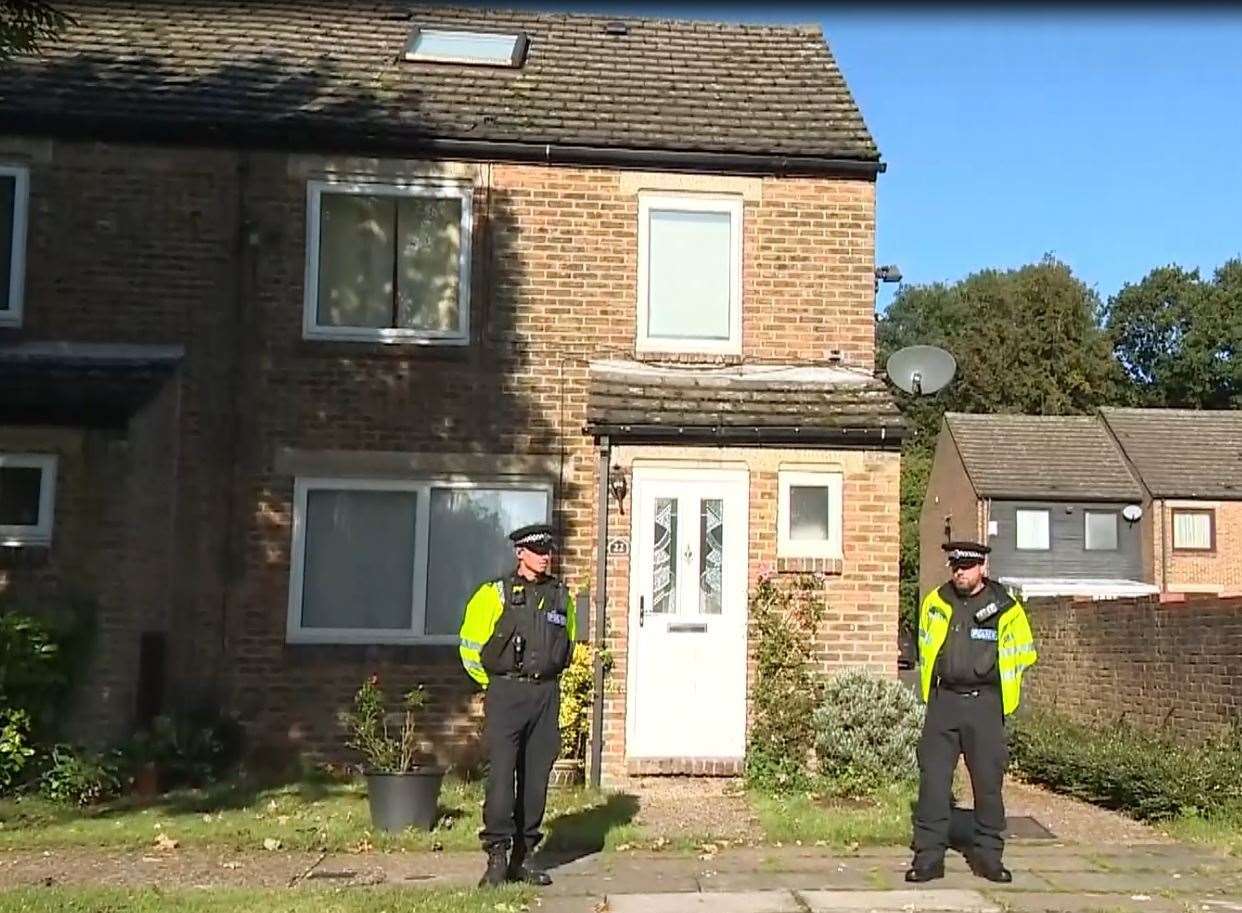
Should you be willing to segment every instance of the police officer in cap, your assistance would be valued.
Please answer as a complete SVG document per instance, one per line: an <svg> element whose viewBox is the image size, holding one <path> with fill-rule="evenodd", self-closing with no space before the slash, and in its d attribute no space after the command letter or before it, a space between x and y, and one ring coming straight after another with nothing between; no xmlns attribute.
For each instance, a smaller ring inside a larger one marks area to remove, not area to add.
<svg viewBox="0 0 1242 913"><path fill-rule="evenodd" d="M960 754L964 754L971 779L974 802L974 845L965 852L972 873L995 882L1011 882L1012 874L1002 863L1005 817L1001 786L1008 756L1004 718L1018 709L1022 672L1037 660L1028 620L1021 603L985 575L986 544L958 541L945 544L952 580L927 595L919 612L920 686L927 710L917 753L920 771L920 788L914 818L913 861L905 877L908 882L922 883L944 876L944 859L949 837L952 780Z"/></svg>
<svg viewBox="0 0 1242 913"><path fill-rule="evenodd" d="M533 524L510 533L516 552L516 568L509 576L483 583L467 603L460 633L460 655L467 673L486 689L484 739L489 762L481 839L489 860L480 887L515 880L537 885L551 885L550 877L527 860L541 839L549 776L560 749L558 678L570 661L576 633L575 603L564 584L549 573L553 547L553 530L546 524Z"/></svg>

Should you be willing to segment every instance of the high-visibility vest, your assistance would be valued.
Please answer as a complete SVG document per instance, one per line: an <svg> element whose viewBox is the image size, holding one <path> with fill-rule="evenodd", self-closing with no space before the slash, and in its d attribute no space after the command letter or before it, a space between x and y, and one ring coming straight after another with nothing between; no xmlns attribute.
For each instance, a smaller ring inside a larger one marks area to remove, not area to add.
<svg viewBox="0 0 1242 913"><path fill-rule="evenodd" d="M488 685L489 677L482 664L481 651L492 635L504 609L504 580L498 579L483 584L476 591L466 605L459 635L459 653L463 666L468 674L485 689ZM577 613L572 593L565 592L565 621L571 654L576 637Z"/></svg>
<svg viewBox="0 0 1242 913"><path fill-rule="evenodd" d="M1003 712L1007 716L1016 710L1020 702L1022 673L1036 662L1037 655L1028 619L1022 604L1002 588L987 581L997 593L1001 612L997 624L997 664L1000 678ZM930 592L921 604L919 616L919 645L921 693L925 702L929 699L935 662L948 634L954 607L941 591L944 587Z"/></svg>

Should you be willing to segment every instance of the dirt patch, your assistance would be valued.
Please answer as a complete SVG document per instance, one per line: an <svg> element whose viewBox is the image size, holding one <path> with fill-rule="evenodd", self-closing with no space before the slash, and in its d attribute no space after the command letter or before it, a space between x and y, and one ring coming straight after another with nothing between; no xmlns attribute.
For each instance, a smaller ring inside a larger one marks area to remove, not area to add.
<svg viewBox="0 0 1242 913"><path fill-rule="evenodd" d="M739 781L724 779L696 779L674 777L639 778L628 784L627 790L638 798L639 809L634 822L652 839L664 837L669 839L706 836L736 840L761 839L762 829Z"/></svg>

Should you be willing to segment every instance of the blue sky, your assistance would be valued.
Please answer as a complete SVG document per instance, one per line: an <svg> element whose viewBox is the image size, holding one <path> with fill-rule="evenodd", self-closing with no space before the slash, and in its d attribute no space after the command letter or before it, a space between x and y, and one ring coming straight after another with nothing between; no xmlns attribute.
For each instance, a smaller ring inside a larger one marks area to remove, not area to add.
<svg viewBox="0 0 1242 913"><path fill-rule="evenodd" d="M742 5L625 3L618 0L509 0L507 6L758 22L820 23L888 164L878 184L877 261L898 264L908 282L952 281L980 268L1019 266L1052 252L1104 298L1158 266L1174 262L1209 272L1229 258L1242 255L1242 10L1105 10L1078 12L1062 7L994 12L984 7L931 9L771 3ZM881 288L881 307L890 300L895 286Z"/></svg>

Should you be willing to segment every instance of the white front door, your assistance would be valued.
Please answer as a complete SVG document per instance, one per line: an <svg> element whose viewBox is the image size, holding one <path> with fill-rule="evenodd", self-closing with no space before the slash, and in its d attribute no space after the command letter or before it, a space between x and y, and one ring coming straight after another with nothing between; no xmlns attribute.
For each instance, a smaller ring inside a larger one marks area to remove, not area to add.
<svg viewBox="0 0 1242 913"><path fill-rule="evenodd" d="M748 480L746 470L634 468L627 716L627 755L636 758L741 758L745 751Z"/></svg>

